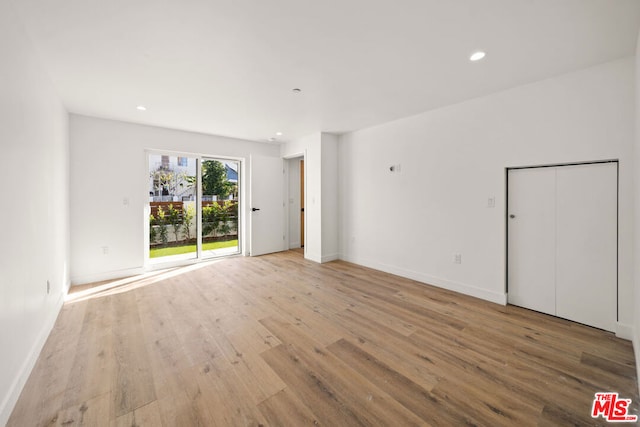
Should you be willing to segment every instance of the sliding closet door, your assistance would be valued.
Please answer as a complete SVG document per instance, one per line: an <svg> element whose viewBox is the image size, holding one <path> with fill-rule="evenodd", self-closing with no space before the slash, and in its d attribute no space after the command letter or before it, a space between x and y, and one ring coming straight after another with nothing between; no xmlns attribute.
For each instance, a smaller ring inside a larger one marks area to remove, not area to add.
<svg viewBox="0 0 640 427"><path fill-rule="evenodd" d="M514 169L508 172L509 185L508 200L509 205L508 220L508 303L550 314L555 314L555 180L556 172L554 168Z"/></svg>
<svg viewBox="0 0 640 427"><path fill-rule="evenodd" d="M616 315L617 248L617 163L602 163L557 168L557 271L556 276L557 316L611 331L615 331Z"/></svg>
<svg viewBox="0 0 640 427"><path fill-rule="evenodd" d="M611 331L615 331L617 304L617 162L566 166L517 169L508 171L508 302L517 305Z"/></svg>

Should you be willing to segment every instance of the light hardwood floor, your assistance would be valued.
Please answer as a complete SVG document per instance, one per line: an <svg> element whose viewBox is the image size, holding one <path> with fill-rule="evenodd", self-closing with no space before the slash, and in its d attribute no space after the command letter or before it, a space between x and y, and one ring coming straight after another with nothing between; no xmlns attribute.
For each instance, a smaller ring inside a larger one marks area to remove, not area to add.
<svg viewBox="0 0 640 427"><path fill-rule="evenodd" d="M632 345L613 334L512 306L500 306L344 262L320 265L305 261L299 252L288 252L255 258L238 257L174 270L144 278L76 288L65 305L11 417L8 426L135 426L229 426L262 425L286 426L523 425L594 425L590 412L595 391L618 391L622 397L633 399L633 413L638 413L638 394Z"/></svg>

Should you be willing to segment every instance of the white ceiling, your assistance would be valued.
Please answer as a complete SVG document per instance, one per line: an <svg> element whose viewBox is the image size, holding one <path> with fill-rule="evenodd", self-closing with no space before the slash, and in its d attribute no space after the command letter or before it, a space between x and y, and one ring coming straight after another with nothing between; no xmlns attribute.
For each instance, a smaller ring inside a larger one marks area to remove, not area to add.
<svg viewBox="0 0 640 427"><path fill-rule="evenodd" d="M283 132L282 141L319 131L344 133L633 54L640 24L640 0L151 0L13 0L68 111L75 113L266 142L277 131ZM467 57L477 49L487 50L487 58L474 64ZM135 109L140 103L148 108L144 113ZM298 95L291 91L295 87L303 89Z"/></svg>

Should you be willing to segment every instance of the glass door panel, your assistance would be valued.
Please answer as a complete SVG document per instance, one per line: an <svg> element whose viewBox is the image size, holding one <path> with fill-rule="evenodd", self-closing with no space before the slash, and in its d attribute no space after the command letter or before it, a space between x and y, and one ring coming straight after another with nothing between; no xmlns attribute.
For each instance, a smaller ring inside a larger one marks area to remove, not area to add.
<svg viewBox="0 0 640 427"><path fill-rule="evenodd" d="M152 262L164 262L172 260L192 259L197 257L197 247L198 225L196 211L197 189L197 159L192 157L184 157L154 154L150 154L148 167L149 175L149 200L150 206L149 229L149 257Z"/></svg>
<svg viewBox="0 0 640 427"><path fill-rule="evenodd" d="M240 161L207 158L203 158L201 166L201 178L202 196L201 200L202 224L202 257L206 258L240 253L240 235L238 215L240 181L239 183Z"/></svg>

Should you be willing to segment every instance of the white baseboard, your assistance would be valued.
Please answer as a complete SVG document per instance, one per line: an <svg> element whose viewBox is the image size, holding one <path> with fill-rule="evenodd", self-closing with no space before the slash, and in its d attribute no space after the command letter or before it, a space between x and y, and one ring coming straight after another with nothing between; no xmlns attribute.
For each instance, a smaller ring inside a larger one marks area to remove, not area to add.
<svg viewBox="0 0 640 427"><path fill-rule="evenodd" d="M114 271L90 274L88 275L75 276L71 277L71 285L73 286L116 279L137 275L145 273L146 270L142 267L138 267L136 268L132 268Z"/></svg>
<svg viewBox="0 0 640 427"><path fill-rule="evenodd" d="M289 249L296 249L301 248L301 244L300 241L295 241L297 242L290 242L289 245Z"/></svg>
<svg viewBox="0 0 640 427"><path fill-rule="evenodd" d="M322 256L321 261L323 263L337 260L339 259L339 255L336 253L334 254L326 255Z"/></svg>
<svg viewBox="0 0 640 427"><path fill-rule="evenodd" d="M340 254L339 258L343 260L375 269L407 278L438 287L453 291L502 305L506 305L507 301L507 295L503 292L495 292L462 283L455 282L448 280L428 275L423 273L405 269L386 264L355 257Z"/></svg>
<svg viewBox="0 0 640 427"><path fill-rule="evenodd" d="M618 338L620 338L628 340L633 340L633 327L630 325L617 322L616 325L616 329L615 333Z"/></svg>
<svg viewBox="0 0 640 427"><path fill-rule="evenodd" d="M24 361L18 371L5 396L0 404L0 426L6 425L17 401L31 373L56 321L64 301L64 294L60 294L58 301L55 304L55 308L50 314Z"/></svg>
<svg viewBox="0 0 640 427"><path fill-rule="evenodd" d="M305 259L313 261L317 263L322 263L322 258L320 255L308 252L306 252L305 255Z"/></svg>

